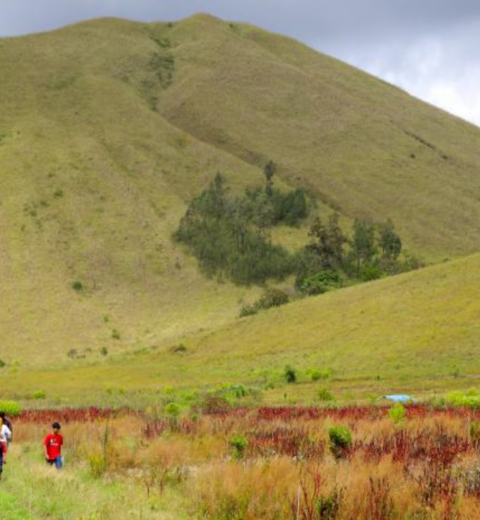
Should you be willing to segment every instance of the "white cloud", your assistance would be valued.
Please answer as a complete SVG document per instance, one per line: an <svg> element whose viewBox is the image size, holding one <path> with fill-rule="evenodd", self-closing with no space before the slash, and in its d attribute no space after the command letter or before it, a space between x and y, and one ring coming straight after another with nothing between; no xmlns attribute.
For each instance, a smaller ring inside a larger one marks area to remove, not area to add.
<svg viewBox="0 0 480 520"><path fill-rule="evenodd" d="M475 39L454 38L451 34L449 38L441 39L437 36L426 37L406 43L405 41L391 43L379 48L373 45L357 48L353 54L346 48L341 51L343 59L402 88L411 94L462 118L480 126L480 62L472 48Z"/></svg>

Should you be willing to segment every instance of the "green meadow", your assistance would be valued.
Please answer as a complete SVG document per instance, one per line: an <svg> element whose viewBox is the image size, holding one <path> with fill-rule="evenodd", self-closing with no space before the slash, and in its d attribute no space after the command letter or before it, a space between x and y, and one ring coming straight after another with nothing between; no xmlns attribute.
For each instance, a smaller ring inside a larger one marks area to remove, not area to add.
<svg viewBox="0 0 480 520"><path fill-rule="evenodd" d="M419 398L435 397L454 389L465 389L478 386L477 374L480 369L477 352L480 305L477 295L480 278L480 258L475 256L293 302L280 308L261 311L255 316L235 319L219 328L183 337L181 341L157 347L148 344L128 354L108 355L102 361L74 360L44 369L3 368L2 378L6 383L6 396L22 400L27 399L35 407L43 401L31 401L35 390L44 390L49 402L58 404L109 403L151 404L165 389L188 390L211 389L223 384L240 383L261 390L264 402L277 404L297 402L314 404L319 388L328 387L340 401L366 401L389 393L409 391ZM286 384L284 374L285 365L290 365L299 373L296 384ZM325 377L312 382L311 374L314 370L327 373Z"/></svg>

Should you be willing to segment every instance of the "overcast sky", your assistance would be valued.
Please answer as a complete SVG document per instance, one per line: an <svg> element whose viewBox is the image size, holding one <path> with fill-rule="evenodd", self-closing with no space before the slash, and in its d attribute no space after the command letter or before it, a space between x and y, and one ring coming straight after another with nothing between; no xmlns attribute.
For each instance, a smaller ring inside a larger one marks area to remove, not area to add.
<svg viewBox="0 0 480 520"><path fill-rule="evenodd" d="M249 22L271 30L290 35L321 51L346 61L400 86L415 95L479 125L480 121L480 0L0 0L0 37L47 30L84 19L107 16L115 16L148 21L176 20L197 12L207 12L228 20Z"/></svg>

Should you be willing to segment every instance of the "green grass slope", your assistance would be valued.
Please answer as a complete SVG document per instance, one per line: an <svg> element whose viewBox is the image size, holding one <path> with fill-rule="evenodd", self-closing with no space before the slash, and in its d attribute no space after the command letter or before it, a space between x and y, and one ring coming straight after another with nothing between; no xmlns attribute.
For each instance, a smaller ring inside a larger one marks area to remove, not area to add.
<svg viewBox="0 0 480 520"><path fill-rule="evenodd" d="M240 160L195 140L154 113L139 91L120 75L125 74L144 76L139 82L155 81L145 63L159 46L151 39L149 27L118 21L101 21L70 28L55 33L1 41L0 64L3 79L0 100L0 172L2 183L0 198L0 336L0 357L6 361L33 364L62 360L70 349L97 351L103 344L113 351L147 341L153 345L164 338L218 323L236 314L245 290L206 281L198 272L196 264L173 245L170 238L186 208L186 203L220 170L238 175L230 181L237 186L259 182L261 174ZM71 287L76 279L85 287L77 293ZM112 340L113 329L120 331L121 340Z"/></svg>
<svg viewBox="0 0 480 520"><path fill-rule="evenodd" d="M321 200L340 211L345 218L395 219L410 248L431 256L472 252L480 244L480 193L478 129L422 103L395 88L288 39L246 25L229 23L201 14L175 24L144 24L112 19L90 21L49 33L0 40L0 179L0 359L25 365L52 365L66 360L66 353L73 349L90 361L100 360L99 348L107 346L110 352L165 345L180 336L226 323L237 315L242 298L253 298L256 291L205 279L198 271L196 263L170 240L187 203L221 169L236 190L262 181L259 169L267 158L279 162L279 183L306 185ZM285 237L294 244L304 231ZM82 282L81 292L71 288L74 281Z"/></svg>
<svg viewBox="0 0 480 520"><path fill-rule="evenodd" d="M171 36L175 49L177 81L165 92L158 109L171 122L202 140L227 151L251 164L260 164L270 157L279 164L282 177L289 182L307 186L322 200L326 201L349 218L363 217L376 221L392 217L408 239L410 247L433 256L474 252L480 245L480 179L479 172L480 162L479 129L413 98L399 89L291 40L247 25L227 24L207 15L185 21L172 29Z"/></svg>
<svg viewBox="0 0 480 520"><path fill-rule="evenodd" d="M470 257L398 276L306 299L247 318L238 319L213 331L201 333L182 339L187 351L177 354L169 348L152 351L146 349L135 354L110 359L102 365L73 365L60 370L29 372L27 377L4 373L5 387L12 397L26 396L35 389L44 389L50 397L56 396L83 401L107 399L111 388L129 392L154 392L167 386L196 388L224 383L240 382L259 386L270 380L278 386L266 394L276 402L283 400L284 392L302 399L312 399L319 387L327 385L344 395L365 397L371 393L378 395L393 391L414 392L418 395L431 395L433 391L475 386L480 368L480 255ZM287 363L298 370L300 383L296 385L282 385L282 372ZM306 372L311 368L329 370L334 374L331 381L310 382ZM16 378L16 384L10 384L10 378Z"/></svg>

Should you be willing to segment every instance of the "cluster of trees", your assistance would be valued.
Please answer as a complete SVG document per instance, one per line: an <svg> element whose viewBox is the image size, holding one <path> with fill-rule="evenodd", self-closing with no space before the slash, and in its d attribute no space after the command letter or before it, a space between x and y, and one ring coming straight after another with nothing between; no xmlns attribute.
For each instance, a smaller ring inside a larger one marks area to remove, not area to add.
<svg viewBox="0 0 480 520"><path fill-rule="evenodd" d="M282 223L293 226L309 215L309 202L304 190L298 189L283 193L273 187L274 164L269 162L264 171L266 180L264 189L248 189L243 196L235 196L230 193L223 176L219 173L205 190L192 201L174 236L177 241L185 243L196 257L203 271L209 275L224 275L239 284L248 284L263 283L270 278L281 279L295 271L295 258L284 248L271 242L269 230L274 226Z"/></svg>
<svg viewBox="0 0 480 520"><path fill-rule="evenodd" d="M379 226L363 220L355 220L351 236L347 235L340 226L338 214L332 214L325 224L320 218L316 217L311 226L310 233L311 241L299 255L297 262L297 274L296 287L307 294L319 294L332 288L341 287L346 280L368 281L418 268L422 264L412 256L402 255L402 240L393 223L390 219Z"/></svg>
<svg viewBox="0 0 480 520"><path fill-rule="evenodd" d="M208 275L224 276L239 284L261 284L270 279L282 279L291 274L296 275L296 288L306 294L318 294L341 286L350 281L367 281L420 267L418 261L402 254L402 241L391 219L378 226L363 220L356 220L350 235L346 234L340 224L338 215L333 213L325 223L318 216L313 220L310 230L310 243L301 250L293 254L280 245L273 244L270 238L270 231L273 226L280 224L295 226L309 215L310 203L305 191L301 189L282 192L274 187L275 164L270 162L264 168L265 184L262 189L247 189L243 195L237 196L230 193L223 176L219 173L204 191L192 201L174 236L177 241L185 243L197 259L202 270Z"/></svg>

